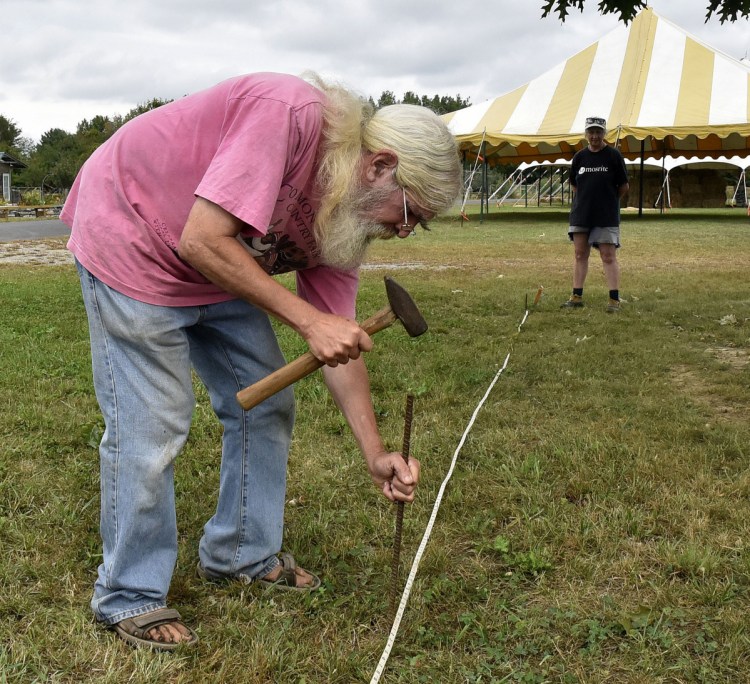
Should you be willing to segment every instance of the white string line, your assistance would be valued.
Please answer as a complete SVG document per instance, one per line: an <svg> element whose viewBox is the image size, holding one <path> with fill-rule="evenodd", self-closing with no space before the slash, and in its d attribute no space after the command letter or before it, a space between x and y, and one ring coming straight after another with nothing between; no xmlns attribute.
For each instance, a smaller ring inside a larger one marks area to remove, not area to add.
<svg viewBox="0 0 750 684"><path fill-rule="evenodd" d="M426 529L419 547L416 553L396 614L385 648L369 684L377 684L382 676L396 637L411 591L415 577L434 524L447 485L452 476L460 452L476 419L479 412L501 375L507 367L511 352L508 352L502 366L497 372L481 400L474 411L454 454L447 474L440 488ZM530 314L527 308L524 316L518 327L518 333Z"/></svg>
<svg viewBox="0 0 750 684"><path fill-rule="evenodd" d="M529 310L527 309L522 320L518 326L517 330L520 332L521 328L525 322L528 317L529 313ZM508 357L510 354L509 352Z"/></svg>

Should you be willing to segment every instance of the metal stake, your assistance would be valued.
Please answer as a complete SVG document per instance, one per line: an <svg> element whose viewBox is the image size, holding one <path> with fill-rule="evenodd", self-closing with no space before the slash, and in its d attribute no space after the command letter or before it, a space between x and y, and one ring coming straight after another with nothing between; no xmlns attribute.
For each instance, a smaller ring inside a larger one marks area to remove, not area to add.
<svg viewBox="0 0 750 684"><path fill-rule="evenodd" d="M393 617L396 611L396 601L398 577L404 508L404 501L398 501L396 509L396 520L394 538L392 564L392 577L390 597L390 612ZM413 395L409 394L406 399L406 404L402 455L407 465L409 461L411 430L413 412L413 403L414 399Z"/></svg>

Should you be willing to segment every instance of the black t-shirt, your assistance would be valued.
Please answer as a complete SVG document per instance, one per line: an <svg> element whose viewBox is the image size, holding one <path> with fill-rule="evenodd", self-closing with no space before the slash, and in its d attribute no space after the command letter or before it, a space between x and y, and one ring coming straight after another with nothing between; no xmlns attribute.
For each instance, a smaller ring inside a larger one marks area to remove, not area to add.
<svg viewBox="0 0 750 684"><path fill-rule="evenodd" d="M589 228L619 226L620 221L619 210L619 187L628 182L627 172L622 155L618 150L607 145L597 152L592 152L587 147L575 154L572 161L570 173L571 183L576 189L570 213L570 225Z"/></svg>

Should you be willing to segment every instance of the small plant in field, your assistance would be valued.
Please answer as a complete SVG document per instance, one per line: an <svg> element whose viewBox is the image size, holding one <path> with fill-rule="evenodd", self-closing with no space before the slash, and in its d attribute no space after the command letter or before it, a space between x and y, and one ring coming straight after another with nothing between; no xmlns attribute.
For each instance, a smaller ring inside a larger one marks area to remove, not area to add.
<svg viewBox="0 0 750 684"><path fill-rule="evenodd" d="M552 564L545 556L543 552L532 550L522 552L518 551L512 551L510 541L505 537L497 536L490 546L480 546L480 550L490 550L500 557L506 576L518 574L522 576L537 577L553 568Z"/></svg>

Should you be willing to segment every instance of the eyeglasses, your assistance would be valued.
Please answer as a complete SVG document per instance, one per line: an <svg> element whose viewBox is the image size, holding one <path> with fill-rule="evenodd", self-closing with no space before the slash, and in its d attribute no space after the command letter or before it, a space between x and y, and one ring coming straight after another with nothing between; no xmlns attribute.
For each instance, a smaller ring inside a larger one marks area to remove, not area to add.
<svg viewBox="0 0 750 684"><path fill-rule="evenodd" d="M415 235L415 227L410 225L408 219L408 210L405 190L402 186L403 199L404 215L404 221L400 229L403 230L409 230L411 235Z"/></svg>
<svg viewBox="0 0 750 684"><path fill-rule="evenodd" d="M419 225L425 230L430 230L426 220L421 217L414 211L409 209L407 202L407 196L406 198L405 188L402 187L404 214L404 223L400 228L403 230L409 230L411 235L416 235L416 226ZM411 213L416 219L414 226L409 224L409 213Z"/></svg>

